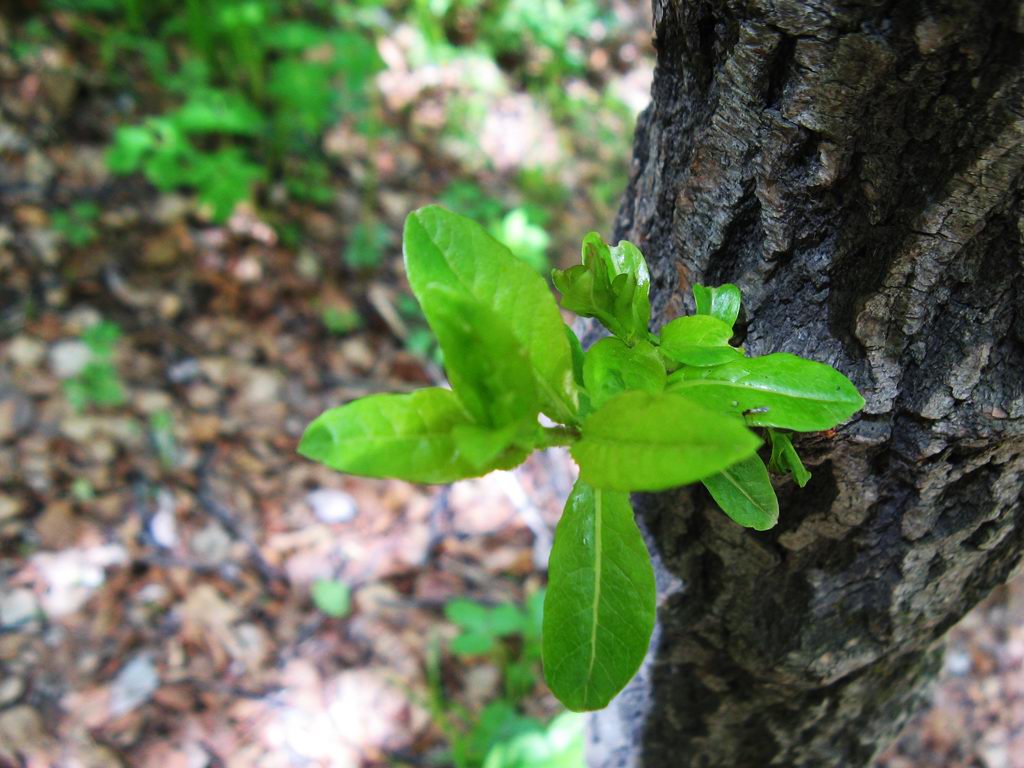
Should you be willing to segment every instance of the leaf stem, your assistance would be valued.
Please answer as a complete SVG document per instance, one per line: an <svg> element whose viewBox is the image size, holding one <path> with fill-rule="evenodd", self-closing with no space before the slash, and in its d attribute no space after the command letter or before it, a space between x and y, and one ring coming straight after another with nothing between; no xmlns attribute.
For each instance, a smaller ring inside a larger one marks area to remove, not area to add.
<svg viewBox="0 0 1024 768"><path fill-rule="evenodd" d="M578 429L572 427L558 426L553 427L542 427L539 432L536 447L539 449L560 446L568 447L581 437Z"/></svg>

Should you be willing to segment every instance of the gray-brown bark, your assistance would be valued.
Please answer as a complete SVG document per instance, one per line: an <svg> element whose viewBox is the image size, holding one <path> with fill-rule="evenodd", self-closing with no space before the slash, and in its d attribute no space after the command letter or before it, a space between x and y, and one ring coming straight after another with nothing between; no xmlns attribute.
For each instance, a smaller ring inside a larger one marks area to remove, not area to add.
<svg viewBox="0 0 1024 768"><path fill-rule="evenodd" d="M646 667L631 687L593 721L589 753L592 766L855 766L868 764L911 714L941 660L941 635L993 587L1015 572L1024 550L1024 190L1024 9L1019 1L977 0L859 2L771 0L654 0L658 61L651 106L638 124L634 172L616 229L646 251L654 274L655 325L688 307L691 282L736 282L744 292L743 342L751 355L783 350L830 363L851 376L868 399L864 413L833 435L810 436L798 444L815 475L805 490L780 482L781 524L765 535L730 524L701 490L636 498L659 566L659 627Z"/></svg>

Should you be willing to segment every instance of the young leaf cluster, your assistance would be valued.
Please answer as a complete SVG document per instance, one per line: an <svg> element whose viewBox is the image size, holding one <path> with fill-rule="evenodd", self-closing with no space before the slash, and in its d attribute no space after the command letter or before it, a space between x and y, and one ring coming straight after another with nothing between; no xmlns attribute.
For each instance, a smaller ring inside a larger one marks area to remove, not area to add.
<svg viewBox="0 0 1024 768"><path fill-rule="evenodd" d="M344 472L439 484L516 466L533 450L559 445L568 447L581 472L555 533L543 619L543 672L552 691L570 710L601 709L632 678L646 654L655 618L655 583L649 555L633 515L629 494L701 482L725 513L741 525L762 531L776 524L779 507L768 472L791 473L801 486L809 477L788 437L790 432L828 429L852 416L864 402L847 378L829 366L783 353L751 358L731 341L741 304L736 286L694 287L697 314L672 320L657 334L650 333L649 271L640 250L626 241L611 247L593 232L584 238L581 264L553 274L564 308L599 321L613 334L584 351L573 331L565 325L544 280L475 222L432 205L409 214L404 231L404 258L409 282L441 347L451 388L430 388L404 395L374 395L326 412L309 425L298 448L301 454ZM757 453L766 438L772 445L768 467ZM541 426L541 414L556 426Z"/></svg>

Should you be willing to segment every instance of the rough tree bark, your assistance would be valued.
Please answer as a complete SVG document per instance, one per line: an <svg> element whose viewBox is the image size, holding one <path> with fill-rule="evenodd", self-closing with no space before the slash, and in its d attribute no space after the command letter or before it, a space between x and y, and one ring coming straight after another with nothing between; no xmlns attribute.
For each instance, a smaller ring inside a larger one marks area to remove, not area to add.
<svg viewBox="0 0 1024 768"><path fill-rule="evenodd" d="M733 526L702 491L636 497L642 521L659 564L659 627L645 668L627 691L592 722L589 755L592 766L726 766L730 767L867 765L913 712L941 661L940 638L965 612L1018 568L1024 548L1024 202L1024 74L1024 8L1019 0L813 0L654 0L658 62L651 105L637 127L633 175L617 224L617 235L639 243L653 265L655 325L691 307L690 284L735 281L745 294L742 340L751 355L783 350L830 363L853 378L868 399L864 414L833 434L809 437L798 444L815 476L803 491L780 482L781 524L766 535Z"/></svg>

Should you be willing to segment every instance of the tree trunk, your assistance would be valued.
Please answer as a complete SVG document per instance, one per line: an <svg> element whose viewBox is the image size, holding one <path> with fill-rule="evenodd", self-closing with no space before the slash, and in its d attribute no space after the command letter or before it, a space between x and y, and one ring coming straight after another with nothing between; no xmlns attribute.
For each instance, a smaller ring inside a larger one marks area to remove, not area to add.
<svg viewBox="0 0 1024 768"><path fill-rule="evenodd" d="M797 443L815 477L804 490L780 480L781 523L765 534L733 525L702 490L635 497L659 575L659 624L646 665L634 683L592 723L589 751L591 766L725 766L729 767L867 765L916 709L941 661L941 637L967 610L1016 571L1024 549L1024 203L1024 74L1024 8L1018 0L816 0L654 0L658 61L651 106L638 122L633 175L617 224L617 235L641 245L653 267L655 326L691 308L690 284L736 282L745 295L739 333L750 355L787 351L831 364L851 377L867 398L865 412L835 432L807 437Z"/></svg>

